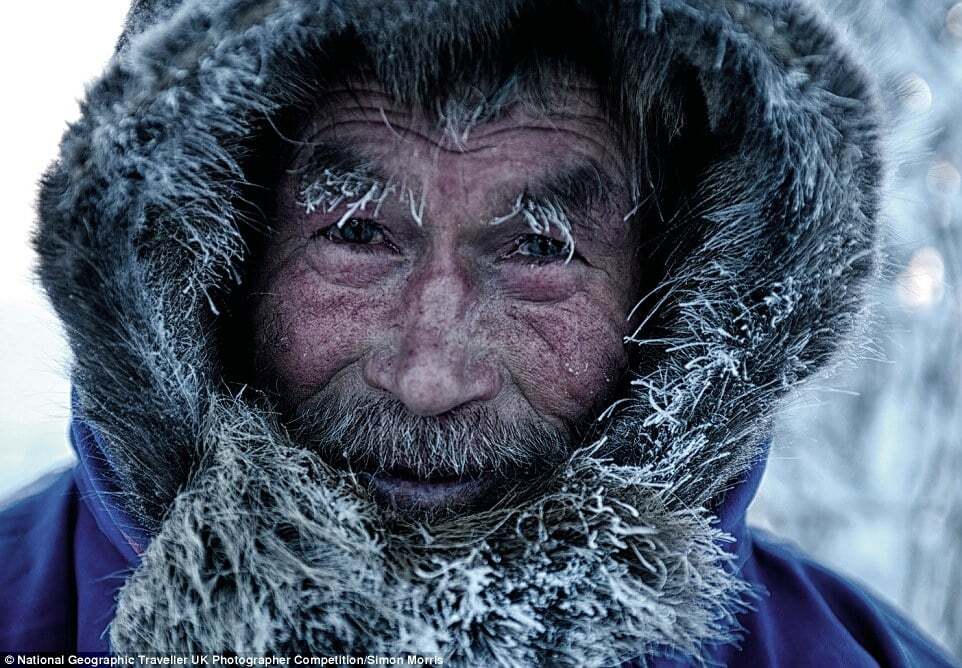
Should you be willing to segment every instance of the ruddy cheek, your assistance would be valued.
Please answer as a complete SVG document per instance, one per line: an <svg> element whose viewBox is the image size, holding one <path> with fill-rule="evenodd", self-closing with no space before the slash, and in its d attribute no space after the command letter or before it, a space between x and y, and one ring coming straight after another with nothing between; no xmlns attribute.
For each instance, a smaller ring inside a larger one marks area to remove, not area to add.
<svg viewBox="0 0 962 668"><path fill-rule="evenodd" d="M539 413L566 420L578 420L602 398L619 379L627 363L620 324L601 310L582 305L561 308L553 305L549 308L514 308L511 312L513 346L515 351L511 358L515 376L528 399Z"/></svg>
<svg viewBox="0 0 962 668"><path fill-rule="evenodd" d="M272 363L289 401L296 402L306 398L330 381L333 376L362 357L374 333L379 330L384 301L381 295L318 282L313 272L302 268L279 278L272 287L275 326L268 329L278 340L263 342L273 356Z"/></svg>

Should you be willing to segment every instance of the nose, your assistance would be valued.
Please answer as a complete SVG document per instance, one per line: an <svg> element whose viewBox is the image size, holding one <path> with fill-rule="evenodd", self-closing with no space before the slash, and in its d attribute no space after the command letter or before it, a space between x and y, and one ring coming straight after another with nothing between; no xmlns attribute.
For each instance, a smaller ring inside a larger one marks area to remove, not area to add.
<svg viewBox="0 0 962 668"><path fill-rule="evenodd" d="M479 291L469 269L455 257L434 257L429 263L415 270L405 283L397 310L397 334L388 347L372 355L364 365L365 379L370 385L391 393L413 413L424 416L440 415L472 402L490 400L500 392L502 381L494 360L484 352L476 326L480 305Z"/></svg>

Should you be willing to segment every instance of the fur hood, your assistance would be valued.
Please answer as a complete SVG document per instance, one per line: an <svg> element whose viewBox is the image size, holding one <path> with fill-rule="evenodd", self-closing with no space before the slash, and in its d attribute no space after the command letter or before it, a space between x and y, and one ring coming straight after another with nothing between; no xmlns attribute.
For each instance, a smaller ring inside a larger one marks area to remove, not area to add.
<svg viewBox="0 0 962 668"><path fill-rule="evenodd" d="M119 509L153 541L123 592L111 638L118 649L261 651L298 648L317 651L414 652L505 664L601 664L665 647L698 657L700 647L734 638L733 614L746 604L746 589L733 574L711 509L760 457L774 410L785 393L828 362L862 319L862 295L878 268L877 220L882 179L881 118L873 86L841 33L817 6L786 0L649 0L612 2L336 0L138 0L107 72L89 89L81 119L70 127L42 187L37 247L43 284L67 330L73 352L73 379L79 410L100 436L102 466ZM440 555L423 546L407 551L369 522L364 506L323 465L292 446L263 400L226 384L217 343L224 334L220 313L244 269L248 221L241 206L253 138L300 94L297 73L326 42L342 34L356 35L384 79L439 77L450 54L483 59L522 15L576 12L624 66L628 109L643 109L644 99L671 98L672 73L684 69L704 103L706 124L721 150L699 179L691 221L699 239L644 306L663 318L658 338L636 341L656 363L637 372L630 394L611 414L606 439L639 455L630 467L597 458L590 449L574 455L557 489L509 519L518 530L499 535L505 517L484 528L486 540ZM305 519L294 540L278 528L279 486L297 487L318 476L330 482L297 509ZM228 548L243 530L265 539L234 555ZM271 555L274 573L255 573L252 550ZM326 547L305 572L304 544ZM572 570L553 579L544 575L565 559ZM324 581L340 583L305 598L304 591ZM163 633L145 620L167 615ZM275 584L252 595L258 576ZM190 535L207 542L192 547L177 537ZM354 598L354 609L331 602Z"/></svg>

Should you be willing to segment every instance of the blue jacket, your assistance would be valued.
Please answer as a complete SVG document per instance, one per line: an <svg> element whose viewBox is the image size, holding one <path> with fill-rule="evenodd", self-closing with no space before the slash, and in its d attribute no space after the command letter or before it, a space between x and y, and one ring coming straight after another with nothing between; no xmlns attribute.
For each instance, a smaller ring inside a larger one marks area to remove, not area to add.
<svg viewBox="0 0 962 668"><path fill-rule="evenodd" d="M85 423L75 420L71 426L71 439L80 461L74 468L43 481L38 490L0 511L0 652L108 653L107 627L111 621L116 594L139 561L144 537L113 503L93 456L97 436ZM761 591L754 609L739 617L745 633L740 646L717 647L711 654L720 664L733 667L796 666L897 667L954 665L952 660L895 610L866 592L858 585L817 564L792 547L746 524L745 512L760 482L764 466L759 464L738 487L729 492L718 510L721 525L737 539L734 545L743 578ZM684 659L663 658L654 665L668 667L689 665Z"/></svg>

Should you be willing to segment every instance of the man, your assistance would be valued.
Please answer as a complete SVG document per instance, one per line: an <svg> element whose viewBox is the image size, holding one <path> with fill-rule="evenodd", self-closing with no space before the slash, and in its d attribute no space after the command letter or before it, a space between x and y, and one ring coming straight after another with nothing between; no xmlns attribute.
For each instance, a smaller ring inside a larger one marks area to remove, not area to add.
<svg viewBox="0 0 962 668"><path fill-rule="evenodd" d="M745 525L745 511L761 477L772 412L787 391L827 363L860 320L862 292L876 272L881 120L870 81L819 12L793 3L663 1L638 3L201 1L136 3L113 65L94 88L43 185L37 241L42 281L64 322L74 351L76 468L4 510L0 650L60 652L296 654L439 658L456 665L948 665L948 661L897 614L859 589Z"/></svg>

